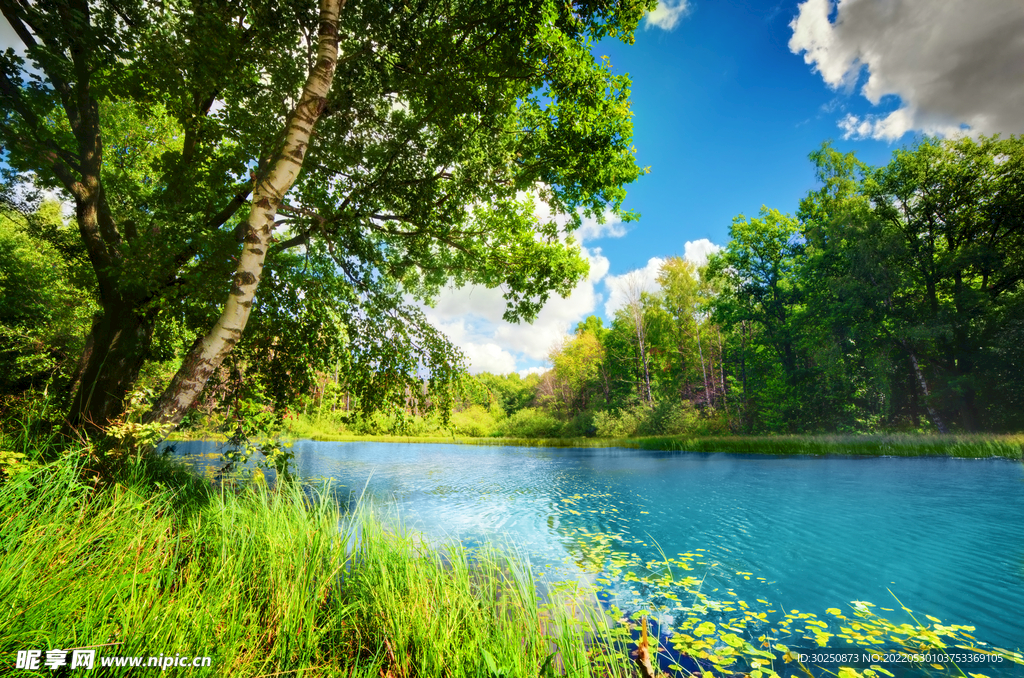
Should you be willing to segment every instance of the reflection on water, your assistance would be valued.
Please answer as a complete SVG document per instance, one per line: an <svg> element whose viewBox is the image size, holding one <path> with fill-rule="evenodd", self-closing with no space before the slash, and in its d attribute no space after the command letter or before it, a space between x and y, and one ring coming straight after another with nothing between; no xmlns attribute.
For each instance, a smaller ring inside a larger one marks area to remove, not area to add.
<svg viewBox="0 0 1024 678"><path fill-rule="evenodd" d="M391 504L404 524L434 538L454 538L469 544L505 539L519 549L541 581L601 570L588 576L605 590L602 596L628 613L653 602L666 603L665 621L672 621L672 600L651 583L625 577L628 561L697 580L701 593L714 599L742 601L784 614L797 609L823 615L828 607L849 610L851 601L872 601L885 616L898 623L910 620L892 594L914 611L929 614L949 624L971 624L978 639L1012 650L1024 646L1024 465L1000 459L762 457L616 449L511 448L429 444L299 442L293 448L298 475L309 480L328 478L339 487ZM178 443L178 451L199 468L208 466L212 443Z"/></svg>

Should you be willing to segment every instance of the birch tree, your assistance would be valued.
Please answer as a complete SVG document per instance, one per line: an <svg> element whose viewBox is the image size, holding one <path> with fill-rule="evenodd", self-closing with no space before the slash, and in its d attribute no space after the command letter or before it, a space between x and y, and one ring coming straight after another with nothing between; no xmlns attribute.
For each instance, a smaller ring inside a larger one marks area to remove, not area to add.
<svg viewBox="0 0 1024 678"><path fill-rule="evenodd" d="M557 218L568 217L570 232L584 217L623 212L624 187L643 173L632 156L628 79L591 54L591 41L615 37L630 43L638 21L654 3L649 0L590 3L487 1L358 2L291 0L192 0L170 4L123 0L0 0L0 9L26 47L25 58L10 50L0 58L0 129L6 185L19 181L60 192L74 204L77 227L97 279L99 308L79 366L78 386L68 414L72 424L101 428L119 414L150 353L155 329L170 318L186 325L196 341L148 418L174 425L221 361L242 341L270 269L286 271L297 284L333 290L319 296L344 331L336 333L370 400L402 396L410 383L444 384L459 368L459 356L406 299L429 301L444 285L474 283L504 289L509 320L530 320L551 294L567 294L587 271L577 246L565 241ZM528 193L549 204L552 220L539 222ZM317 278L305 274L306 266L326 272ZM115 135L118 119L134 121Z"/></svg>

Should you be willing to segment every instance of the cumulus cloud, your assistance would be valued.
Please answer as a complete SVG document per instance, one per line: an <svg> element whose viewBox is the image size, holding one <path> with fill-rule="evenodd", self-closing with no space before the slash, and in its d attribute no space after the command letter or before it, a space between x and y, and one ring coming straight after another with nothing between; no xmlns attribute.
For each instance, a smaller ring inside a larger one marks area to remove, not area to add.
<svg viewBox="0 0 1024 678"><path fill-rule="evenodd" d="M566 299L554 295L541 310L533 324L512 324L502 318L505 306L501 290L475 286L444 290L433 307L423 309L428 319L466 353L472 373L485 372L505 373L516 371L519 364L546 360L548 353L581 321L596 310L601 298L595 287L607 274L610 264L599 248L582 249L590 264L590 275Z"/></svg>
<svg viewBox="0 0 1024 678"><path fill-rule="evenodd" d="M621 275L607 277L604 282L609 294L605 307L605 313L610 319L616 311L626 306L634 290L649 292L655 292L658 288L656 279L665 260L659 257L651 257L645 267L631 271Z"/></svg>
<svg viewBox="0 0 1024 678"><path fill-rule="evenodd" d="M838 122L846 137L894 140L911 131L948 135L962 132L1024 134L1024 89L1020 85L1024 72L1024 4L1019 0L942 0L839 0L837 7L829 0L806 0L789 26L794 30L788 46L814 68L828 85L835 89L855 87L864 68L869 75L860 92L875 106L887 95L899 96L901 107L889 114L858 116L849 114Z"/></svg>
<svg viewBox="0 0 1024 678"><path fill-rule="evenodd" d="M506 374L515 371L516 359L512 354L494 343L481 344L469 342L463 344L462 348L474 373L487 372L495 374Z"/></svg>
<svg viewBox="0 0 1024 678"><path fill-rule="evenodd" d="M575 233L577 239L583 243L602 238L619 238L624 236L627 232L626 225L616 216L609 212L603 218L604 223L600 223L595 219L589 218L585 218L581 226Z"/></svg>
<svg viewBox="0 0 1024 678"><path fill-rule="evenodd" d="M645 30L654 27L669 31L675 28L679 21L689 10L689 6L687 0L659 0L657 7L646 15Z"/></svg>
<svg viewBox="0 0 1024 678"><path fill-rule="evenodd" d="M686 242L684 246L684 258L697 266L702 266L706 264L710 255L721 250L721 247L713 243L708 239L704 238L699 240Z"/></svg>
<svg viewBox="0 0 1024 678"><path fill-rule="evenodd" d="M546 360L550 351L587 316L595 312L603 299L597 288L608 272L610 264L599 247L584 246L580 250L591 266L588 277L565 299L553 294L532 324L512 324L501 318L506 308L501 289L490 289L473 285L443 290L432 307L423 309L431 323L446 334L467 356L471 373L489 372L502 374L517 371L524 376L532 372L543 372L545 368L537 366L524 368L518 366ZM625 225L614 213L606 212L601 223L592 218L584 218L581 227L573 234L578 242L585 243L604 238L620 238L628 232ZM542 223L552 218L549 208L537 195L523 192L519 199L533 197L534 213ZM555 220L564 228L569 219L559 215Z"/></svg>

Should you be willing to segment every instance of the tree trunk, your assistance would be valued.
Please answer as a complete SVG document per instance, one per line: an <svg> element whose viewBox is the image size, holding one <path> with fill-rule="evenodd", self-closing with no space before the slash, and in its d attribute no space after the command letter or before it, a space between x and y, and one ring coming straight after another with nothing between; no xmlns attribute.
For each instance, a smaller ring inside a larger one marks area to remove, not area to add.
<svg viewBox="0 0 1024 678"><path fill-rule="evenodd" d="M920 368L915 352L908 349L909 354L916 378L923 394L923 401L932 421L941 434L949 434L948 429L939 414L930 403L930 394L927 383Z"/></svg>
<svg viewBox="0 0 1024 678"><path fill-rule="evenodd" d="M68 418L69 425L75 428L83 427L90 432L97 432L124 410L126 396L136 381L150 346L155 322L153 315L140 315L132 305L119 303L106 308L94 324L87 341L86 349L79 363L76 388Z"/></svg>
<svg viewBox="0 0 1024 678"><path fill-rule="evenodd" d="M725 404L726 411L728 411L728 392L726 384L725 362L724 349L720 329L716 327L719 350L719 362L721 377L721 387L722 399Z"/></svg>
<svg viewBox="0 0 1024 678"><path fill-rule="evenodd" d="M710 405L710 401L709 386L707 376L707 370L705 364L702 348L702 344L700 336L699 323L695 318L696 335L698 346L699 356L701 363L704 385L704 399L706 405Z"/></svg>
<svg viewBox="0 0 1024 678"><path fill-rule="evenodd" d="M642 397L647 404L651 404L653 400L650 372L649 361L645 331L638 334L642 370L643 388Z"/></svg>
<svg viewBox="0 0 1024 678"><path fill-rule="evenodd" d="M221 315L210 332L196 341L169 385L146 417L147 421L173 426L178 424L207 381L238 342L247 323L270 243L276 215L285 195L297 178L315 125L326 106L326 97L331 87L338 54L338 19L345 0L321 0L320 9L317 61L307 79L299 101L287 119L284 146L273 159L265 176L258 178L252 197L252 205L244 230L243 248L232 286Z"/></svg>

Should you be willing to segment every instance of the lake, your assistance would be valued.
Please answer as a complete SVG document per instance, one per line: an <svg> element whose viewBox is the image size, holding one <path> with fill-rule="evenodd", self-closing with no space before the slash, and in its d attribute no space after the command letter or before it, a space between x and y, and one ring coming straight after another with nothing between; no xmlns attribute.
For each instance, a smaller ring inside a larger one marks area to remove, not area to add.
<svg viewBox="0 0 1024 678"><path fill-rule="evenodd" d="M389 505L404 524L433 538L455 538L470 546L496 541L514 546L542 581L581 578L598 585L601 599L627 613L653 609L666 629L682 621L675 596L707 595L707 617L722 623L748 610L767 615L748 629L779 632L782 617L812 613L838 635L840 626L825 611L837 608L847 614L866 607L897 624L912 621L904 605L923 623L927 614L947 624L974 625L973 637L990 645L1019 651L1024 639L1024 464L1002 459L747 456L607 448L522 448L438 444L296 442L293 448L298 475L310 481L324 478ZM674 571L700 581L686 590L668 590L642 578L647 563L647 575L663 570L667 558ZM184 442L176 449L197 467L207 466L216 443ZM1024 675L1016 666L973 668L987 675ZM793 640L790 645L814 646L810 640Z"/></svg>

